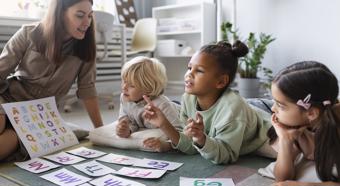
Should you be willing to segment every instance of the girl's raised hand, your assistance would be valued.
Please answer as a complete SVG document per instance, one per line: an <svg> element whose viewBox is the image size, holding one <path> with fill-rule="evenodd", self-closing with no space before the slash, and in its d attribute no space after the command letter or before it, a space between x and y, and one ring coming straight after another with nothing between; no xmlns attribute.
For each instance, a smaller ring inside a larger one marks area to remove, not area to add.
<svg viewBox="0 0 340 186"><path fill-rule="evenodd" d="M202 147L204 146L206 137L205 134L204 129L203 118L197 111L196 116L196 120L191 119L188 119L186 127L184 129L184 134L187 136L192 138L195 143Z"/></svg>
<svg viewBox="0 0 340 186"><path fill-rule="evenodd" d="M148 103L147 104L144 108L143 118L151 124L157 127L161 127L162 124L166 119L163 113L162 112L158 107L154 106L152 102L148 96L144 95L143 96L144 100Z"/></svg>

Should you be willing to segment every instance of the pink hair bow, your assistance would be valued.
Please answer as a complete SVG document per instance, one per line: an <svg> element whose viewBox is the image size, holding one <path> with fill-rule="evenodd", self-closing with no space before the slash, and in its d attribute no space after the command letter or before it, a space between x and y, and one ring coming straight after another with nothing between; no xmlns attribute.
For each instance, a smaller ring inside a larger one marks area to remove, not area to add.
<svg viewBox="0 0 340 186"><path fill-rule="evenodd" d="M303 100L299 99L296 104L306 109L307 111L311 106L311 104L309 102L311 98L311 94L308 94Z"/></svg>

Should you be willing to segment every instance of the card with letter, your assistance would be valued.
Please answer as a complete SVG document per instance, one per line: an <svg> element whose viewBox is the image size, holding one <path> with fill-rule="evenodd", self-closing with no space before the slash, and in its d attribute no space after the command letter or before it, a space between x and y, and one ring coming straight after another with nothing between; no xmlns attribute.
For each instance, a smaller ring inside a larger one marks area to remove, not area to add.
<svg viewBox="0 0 340 186"><path fill-rule="evenodd" d="M167 170L171 170L171 171L176 169L183 165L183 163L172 162L168 161L158 160L144 158L134 163L133 166L143 167L150 168L160 169Z"/></svg>
<svg viewBox="0 0 340 186"><path fill-rule="evenodd" d="M111 154L108 154L102 157L97 159L99 161L101 161L109 163L124 165L132 165L137 161L140 159L136 158L135 158L127 156L115 154L109 153Z"/></svg>
<svg viewBox="0 0 340 186"><path fill-rule="evenodd" d="M72 154L80 156L86 158L96 158L104 155L107 153L100 151L96 150L87 148L85 147L79 147L79 148L68 151L67 152Z"/></svg>
<svg viewBox="0 0 340 186"><path fill-rule="evenodd" d="M3 107L10 121L18 136L24 145L29 154L32 159L38 157L58 151L67 147L72 146L79 143L76 137L72 131L65 124L65 122L58 111L54 97L49 97L40 99L28 101L18 102L2 104Z"/></svg>
<svg viewBox="0 0 340 186"><path fill-rule="evenodd" d="M89 161L91 162L86 162L81 164L73 165L72 166L84 173L90 176L96 177L105 175L116 172L115 170L111 168L99 163L96 161Z"/></svg>
<svg viewBox="0 0 340 186"><path fill-rule="evenodd" d="M137 168L123 167L118 171L114 173L117 174L130 177L144 178L148 179L152 179L159 178L165 174L166 170L150 169Z"/></svg>
<svg viewBox="0 0 340 186"><path fill-rule="evenodd" d="M15 162L14 164L21 168L31 172L34 173L39 173L43 172L59 167L59 165L57 165L48 161L44 160L40 158L36 158L23 162Z"/></svg>
<svg viewBox="0 0 340 186"><path fill-rule="evenodd" d="M63 169L58 170L41 176L40 177L51 182L61 186L74 186L82 184L87 182L91 180L91 178L85 177L63 168Z"/></svg>
<svg viewBox="0 0 340 186"><path fill-rule="evenodd" d="M146 185L137 182L122 178L112 175L107 175L90 181L90 183L96 186L130 186L144 186Z"/></svg>
<svg viewBox="0 0 340 186"><path fill-rule="evenodd" d="M180 186L196 186L200 185L203 186L236 186L231 178L194 178L180 177Z"/></svg>
<svg viewBox="0 0 340 186"><path fill-rule="evenodd" d="M85 160L86 159L70 154L69 154L65 152L60 152L55 154L44 156L45 159L48 159L55 162L66 165L74 164Z"/></svg>

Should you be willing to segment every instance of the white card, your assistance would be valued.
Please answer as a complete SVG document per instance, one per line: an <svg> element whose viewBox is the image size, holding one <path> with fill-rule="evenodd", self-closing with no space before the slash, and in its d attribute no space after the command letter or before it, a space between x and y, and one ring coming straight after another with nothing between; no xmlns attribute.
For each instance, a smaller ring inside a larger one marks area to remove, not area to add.
<svg viewBox="0 0 340 186"><path fill-rule="evenodd" d="M82 161L86 159L73 155L69 154L65 152L60 152L60 153L44 156L44 158L48 159L55 162L66 165L74 164Z"/></svg>
<svg viewBox="0 0 340 186"><path fill-rule="evenodd" d="M117 174L130 177L146 178L149 179L160 178L164 173L165 175L166 170L148 169L137 168L123 167L118 171L114 174Z"/></svg>
<svg viewBox="0 0 340 186"><path fill-rule="evenodd" d="M104 155L107 153L100 151L96 150L87 148L85 147L79 147L79 148L68 151L67 152L72 154L80 156L86 158L96 158Z"/></svg>
<svg viewBox="0 0 340 186"><path fill-rule="evenodd" d="M180 177L180 186L196 186L200 185L205 186L236 186L231 178L194 178Z"/></svg>
<svg viewBox="0 0 340 186"><path fill-rule="evenodd" d="M65 123L58 111L54 97L49 97L47 98L37 99L35 100L18 102L2 104L3 107L8 117L18 136L26 148L29 155L32 159L38 157L55 152L64 148L72 146L79 143L75 135L74 134Z"/></svg>
<svg viewBox="0 0 340 186"><path fill-rule="evenodd" d="M85 183L83 184L77 186L92 186L94 185L87 183Z"/></svg>
<svg viewBox="0 0 340 186"><path fill-rule="evenodd" d="M89 161L91 162L81 163L83 164L71 165L74 167L84 173L90 176L92 176L96 177L105 175L116 172L115 170L111 168L99 163L95 161Z"/></svg>
<svg viewBox="0 0 340 186"><path fill-rule="evenodd" d="M126 179L111 175L108 175L92 180L90 183L96 186L104 186L102 185L109 186L144 186L146 185L137 182Z"/></svg>
<svg viewBox="0 0 340 186"><path fill-rule="evenodd" d="M182 163L173 162L160 160L149 159L143 158L145 159L142 159L133 164L133 166L143 167L150 168L160 169L167 170L174 170L178 168L184 164Z"/></svg>
<svg viewBox="0 0 340 186"><path fill-rule="evenodd" d="M82 184L91 180L91 178L85 177L72 172L64 168L57 171L40 176L42 178L58 185L65 186L74 186Z"/></svg>
<svg viewBox="0 0 340 186"><path fill-rule="evenodd" d="M114 154L110 153L112 154L109 154L97 159L98 161L102 161L104 162L117 164L124 165L133 165L137 160L141 160L140 159L127 156Z"/></svg>
<svg viewBox="0 0 340 186"><path fill-rule="evenodd" d="M48 161L39 158L35 158L24 162L15 162L14 164L21 168L31 172L34 173L39 173L43 172L59 167L59 165L57 165Z"/></svg>

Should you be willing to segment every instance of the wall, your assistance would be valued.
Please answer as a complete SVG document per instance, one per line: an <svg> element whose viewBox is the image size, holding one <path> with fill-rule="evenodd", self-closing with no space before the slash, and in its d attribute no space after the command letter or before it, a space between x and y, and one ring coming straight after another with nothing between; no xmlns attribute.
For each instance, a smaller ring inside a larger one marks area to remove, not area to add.
<svg viewBox="0 0 340 186"><path fill-rule="evenodd" d="M263 32L271 34L277 38L270 46L264 61L265 66L272 68L275 73L282 68L297 61L306 60L316 60L324 63L334 72L339 80L340 78L340 46L340 23L339 19L340 15L340 1L336 0L330 0L326 1L322 0L237 0L237 26L241 34L245 37L250 32ZM223 20L232 20L232 0L222 0Z"/></svg>

